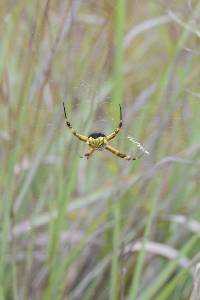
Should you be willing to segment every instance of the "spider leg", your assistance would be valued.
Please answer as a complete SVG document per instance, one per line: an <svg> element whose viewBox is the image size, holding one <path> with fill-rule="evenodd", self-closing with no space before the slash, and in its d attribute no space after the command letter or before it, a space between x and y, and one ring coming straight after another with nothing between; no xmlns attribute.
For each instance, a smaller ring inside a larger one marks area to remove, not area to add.
<svg viewBox="0 0 200 300"><path fill-rule="evenodd" d="M138 158L132 158L129 156L123 153L111 146L108 145L104 148L117 156L126 160L135 160Z"/></svg>
<svg viewBox="0 0 200 300"><path fill-rule="evenodd" d="M109 141L115 137L119 132L122 126L122 109L120 104L119 103L120 111L120 121L117 129L112 133L106 137L107 139L107 141Z"/></svg>
<svg viewBox="0 0 200 300"><path fill-rule="evenodd" d="M84 142L87 142L87 138L88 140L87 136L82 135L76 132L76 131L72 126L68 120L67 117L64 103L63 101L64 116L65 115L66 124L74 136L75 136L80 140Z"/></svg>
<svg viewBox="0 0 200 300"><path fill-rule="evenodd" d="M87 159L88 160L92 155L95 151L95 149L91 148L89 148L88 153L87 151L84 155Z"/></svg>

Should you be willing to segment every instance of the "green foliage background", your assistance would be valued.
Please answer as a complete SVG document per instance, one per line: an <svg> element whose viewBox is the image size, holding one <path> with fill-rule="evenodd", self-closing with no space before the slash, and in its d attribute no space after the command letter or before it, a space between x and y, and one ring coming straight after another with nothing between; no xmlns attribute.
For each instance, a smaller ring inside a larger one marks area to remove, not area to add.
<svg viewBox="0 0 200 300"><path fill-rule="evenodd" d="M45 300L56 299L113 299L148 300L189 299L191 293L194 269L199 257L200 208L199 204L200 102L199 78L200 48L200 1L137 1L47 0L23 1L1 0L0 7L0 189L1 194L0 209L0 300L19 299ZM66 127L61 102L65 101L68 117L78 131L86 135L93 131L111 132L119 122L119 102L123 108L123 129L111 144L126 153L136 153L137 149L126 137L131 136L145 145L151 154L133 162L127 162L105 151L94 154L90 160L80 159L87 147L76 139Z"/></svg>

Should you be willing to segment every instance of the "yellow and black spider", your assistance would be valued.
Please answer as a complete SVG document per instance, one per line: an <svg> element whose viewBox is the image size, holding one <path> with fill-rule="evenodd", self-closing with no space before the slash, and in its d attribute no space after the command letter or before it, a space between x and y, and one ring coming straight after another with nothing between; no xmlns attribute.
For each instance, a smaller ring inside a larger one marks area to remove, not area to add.
<svg viewBox="0 0 200 300"><path fill-rule="evenodd" d="M66 124L69 128L73 134L75 136L80 140L88 144L89 148L89 151L83 155L89 159L93 153L97 150L97 151L101 151L105 149L109 151L117 156L126 160L134 160L138 159L136 157L132 158L126 154L122 153L113 147L112 147L107 143L111 140L118 134L122 126L122 112L121 105L119 105L120 109L120 120L119 124L117 128L114 132L109 135L106 135L102 133L93 133L88 136L82 135L76 132L76 131L72 126L68 120L67 117L64 103L63 101L63 106L65 118L66 120Z"/></svg>

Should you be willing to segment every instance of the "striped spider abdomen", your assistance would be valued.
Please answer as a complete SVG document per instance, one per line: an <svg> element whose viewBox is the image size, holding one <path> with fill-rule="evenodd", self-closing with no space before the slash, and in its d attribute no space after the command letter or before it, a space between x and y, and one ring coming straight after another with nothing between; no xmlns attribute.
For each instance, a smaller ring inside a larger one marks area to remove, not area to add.
<svg viewBox="0 0 200 300"><path fill-rule="evenodd" d="M100 151L104 150L107 144L107 140L106 136L102 133L93 133L88 136L87 144L92 148L96 150Z"/></svg>

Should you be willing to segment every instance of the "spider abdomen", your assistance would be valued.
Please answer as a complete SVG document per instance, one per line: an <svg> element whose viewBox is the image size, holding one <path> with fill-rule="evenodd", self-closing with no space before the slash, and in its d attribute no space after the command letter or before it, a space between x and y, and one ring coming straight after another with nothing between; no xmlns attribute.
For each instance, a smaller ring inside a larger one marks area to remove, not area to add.
<svg viewBox="0 0 200 300"><path fill-rule="evenodd" d="M105 149L103 148L105 148L107 144L107 140L105 135L103 134L97 133L93 133L95 134L91 134L88 138L88 141L87 142L90 147L96 150L101 151Z"/></svg>

